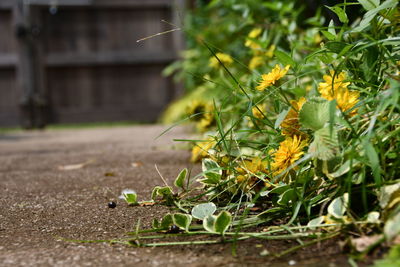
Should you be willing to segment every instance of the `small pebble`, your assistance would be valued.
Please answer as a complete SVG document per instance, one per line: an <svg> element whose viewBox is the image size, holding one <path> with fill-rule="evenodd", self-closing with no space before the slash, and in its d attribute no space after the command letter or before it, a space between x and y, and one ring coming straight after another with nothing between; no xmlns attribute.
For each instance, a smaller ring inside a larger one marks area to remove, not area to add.
<svg viewBox="0 0 400 267"><path fill-rule="evenodd" d="M118 205L114 202L112 201L108 203L108 207L113 209Z"/></svg>
<svg viewBox="0 0 400 267"><path fill-rule="evenodd" d="M172 233L179 233L180 232L180 228L178 226L174 225L173 225L169 228L171 229L167 232Z"/></svg>
<svg viewBox="0 0 400 267"><path fill-rule="evenodd" d="M287 263L291 266L296 265L296 261L295 260L291 260Z"/></svg>

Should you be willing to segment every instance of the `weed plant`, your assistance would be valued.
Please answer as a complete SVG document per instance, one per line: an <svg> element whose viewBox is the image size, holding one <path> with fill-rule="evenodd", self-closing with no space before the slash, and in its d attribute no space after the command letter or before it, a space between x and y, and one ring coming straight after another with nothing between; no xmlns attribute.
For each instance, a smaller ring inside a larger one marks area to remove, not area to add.
<svg viewBox="0 0 400 267"><path fill-rule="evenodd" d="M184 80L190 97L185 97L187 107L180 119L193 121L201 135L195 140L183 140L193 145L191 161L202 163L202 174L191 175L186 168L180 172L173 185L154 187L151 203L160 203L174 207L175 211L153 222L153 229L143 230L138 227L127 242L139 246L154 246L232 242L251 238L270 239L297 239L301 244L277 255L281 256L308 245L327 239L339 236L347 241L356 256L364 256L376 247L398 245L400 229L400 149L399 145L400 53L400 11L396 0L371 0L345 1L330 7L320 7L313 16L308 15L301 1L215 0L202 5L186 18L184 27L189 39L189 49L183 53L183 58L166 69L165 73ZM184 240L164 243L157 239L176 231L184 238L195 235L208 236L203 240ZM355 6L363 12L349 20L347 10ZM336 20L328 20L322 14L324 9L330 9ZM362 249L359 242L366 244Z"/></svg>

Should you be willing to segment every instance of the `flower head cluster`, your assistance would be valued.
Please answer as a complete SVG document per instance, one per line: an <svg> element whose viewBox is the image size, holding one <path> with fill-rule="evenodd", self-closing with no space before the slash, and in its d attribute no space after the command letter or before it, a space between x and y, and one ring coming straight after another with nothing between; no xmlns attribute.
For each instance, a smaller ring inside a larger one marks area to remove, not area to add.
<svg viewBox="0 0 400 267"><path fill-rule="evenodd" d="M346 73L342 72L336 76L333 70L332 72L331 70L330 75L324 75L323 78L325 82L319 83L318 91L319 91L322 97L328 100L336 100L338 108L344 112L353 108L357 104L359 96L359 92L356 91L352 91L347 88L350 83L348 82L344 82L346 78ZM353 115L357 112L354 109L349 115Z"/></svg>
<svg viewBox="0 0 400 267"><path fill-rule="evenodd" d="M282 129L282 133L283 135L291 137L295 135L303 136L305 134L299 130L301 126L299 122L299 112L302 107L306 101L307 100L303 97L302 97L297 101L294 100L290 101L292 107L290 109L288 113L285 118L280 125Z"/></svg>
<svg viewBox="0 0 400 267"><path fill-rule="evenodd" d="M187 108L187 114L192 117L191 118L192 120L197 121L197 127L200 131L204 131L206 130L213 125L215 121L214 114L214 108L212 104L203 101L197 100L195 100L191 102L191 103Z"/></svg>
<svg viewBox="0 0 400 267"><path fill-rule="evenodd" d="M210 138L207 139L207 140L199 142L196 143L192 149L191 160L191 162L195 163L200 161L200 160L209 156L209 150L213 148L216 145L216 141L214 139Z"/></svg>
<svg viewBox="0 0 400 267"><path fill-rule="evenodd" d="M255 28L248 34L248 38L245 43L245 46L250 48L254 50L260 49L261 47L258 43L253 40L258 37L261 34L262 30L261 28Z"/></svg>
<svg viewBox="0 0 400 267"><path fill-rule="evenodd" d="M276 65L273 70L269 73L267 74L263 74L261 80L256 88L257 90L262 91L263 91L268 87L272 85L273 85L284 76L285 76L288 71L290 67L290 65L288 65L284 68L283 69L278 65Z"/></svg>
<svg viewBox="0 0 400 267"><path fill-rule="evenodd" d="M266 162L265 162L259 157L254 157L250 159L252 160L244 160L240 161L239 166L235 168L238 174L236 177L236 182L239 183L246 183L248 187L252 187L259 179L256 177L257 173L265 173L266 171Z"/></svg>
<svg viewBox="0 0 400 267"><path fill-rule="evenodd" d="M303 150L307 145L306 141L295 135L296 136L286 138L282 143L281 141L279 148L274 152L273 157L273 161L271 165L273 171L275 175L276 175L284 171L292 165L298 160L299 160L304 153Z"/></svg>
<svg viewBox="0 0 400 267"><path fill-rule="evenodd" d="M264 63L264 61L263 57L259 56L256 56L252 57L249 63L249 69L252 70L256 69Z"/></svg>
<svg viewBox="0 0 400 267"><path fill-rule="evenodd" d="M252 107L252 113L255 118L260 119L264 119L264 115L266 108L266 106L264 105L256 105Z"/></svg>
<svg viewBox="0 0 400 267"><path fill-rule="evenodd" d="M228 66L232 64L233 62L233 60L231 56L230 55L218 52L217 54L216 52L216 57L211 57L209 62L209 66L213 68L219 68L220 66L220 61L226 66Z"/></svg>

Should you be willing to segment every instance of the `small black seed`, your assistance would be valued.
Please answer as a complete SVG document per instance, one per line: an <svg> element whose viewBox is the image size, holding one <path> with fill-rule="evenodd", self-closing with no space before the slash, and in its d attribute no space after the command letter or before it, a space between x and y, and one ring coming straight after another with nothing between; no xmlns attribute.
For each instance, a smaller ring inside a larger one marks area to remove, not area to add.
<svg viewBox="0 0 400 267"><path fill-rule="evenodd" d="M108 205L108 207L113 209L118 205L116 203L112 201L113 202L109 202Z"/></svg>
<svg viewBox="0 0 400 267"><path fill-rule="evenodd" d="M180 228L178 226L174 225L173 225L169 228L171 229L167 232L170 233L179 233L180 232Z"/></svg>

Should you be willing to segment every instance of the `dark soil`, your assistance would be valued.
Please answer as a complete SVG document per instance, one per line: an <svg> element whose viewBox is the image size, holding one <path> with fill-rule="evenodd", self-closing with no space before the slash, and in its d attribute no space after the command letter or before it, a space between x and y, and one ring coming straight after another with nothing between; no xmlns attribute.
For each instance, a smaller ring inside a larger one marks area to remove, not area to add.
<svg viewBox="0 0 400 267"><path fill-rule="evenodd" d="M155 137L163 131L164 127L158 126L134 126L117 128L31 132L0 135L0 266L123 266L127 265L144 266L268 266L348 266L347 259L342 253L336 241L328 241L299 251L282 259L275 259L270 256L260 256L260 252L266 249L271 252L276 252L297 244L295 241L265 241L254 240L238 243L238 258L231 255L231 244L150 248L138 248L102 243L83 244L61 240L60 238L89 240L96 239L111 239L121 237L134 226L140 217L142 227L149 227L153 218L160 218L169 210L162 206L130 207L117 198L122 189L128 188L136 190L141 200L149 199L152 188L163 183L155 169L155 163L165 179L172 181L183 167L193 168L194 173L199 170L199 166L191 166L188 162L190 154L186 150L174 149L171 139L188 137L182 128L174 129L155 141ZM67 165L86 163L84 167L63 171L60 167L73 168ZM111 200L118 205L114 208L107 207Z"/></svg>

